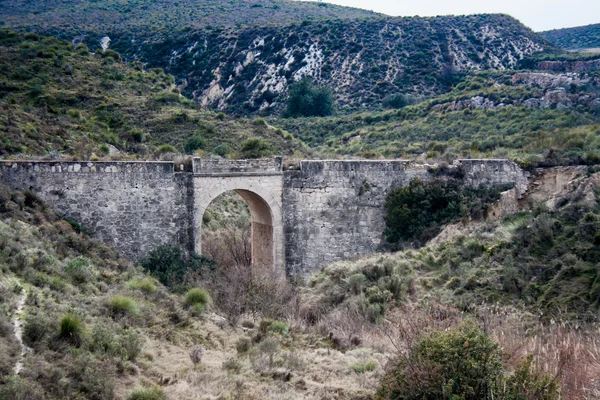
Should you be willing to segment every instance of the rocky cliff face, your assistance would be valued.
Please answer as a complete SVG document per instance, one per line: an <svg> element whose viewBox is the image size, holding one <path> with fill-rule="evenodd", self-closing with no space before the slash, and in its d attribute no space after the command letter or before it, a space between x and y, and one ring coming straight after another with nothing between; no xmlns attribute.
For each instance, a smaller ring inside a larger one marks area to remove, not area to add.
<svg viewBox="0 0 600 400"><path fill-rule="evenodd" d="M260 112L268 114L281 111L289 86L304 76L328 85L334 90L340 108L353 110L378 105L386 95L400 92L426 94L440 93L447 89L457 72L486 69L509 69L515 67L523 57L549 48L547 43L517 21L507 16L499 15L482 15L478 16L425 18L380 18L356 21L335 21L306 23L281 27L255 27L238 30L233 28L192 30L166 40L147 40L142 43L116 48L128 59L139 59L151 67L162 67L176 76L184 92L202 106L244 114Z"/></svg>

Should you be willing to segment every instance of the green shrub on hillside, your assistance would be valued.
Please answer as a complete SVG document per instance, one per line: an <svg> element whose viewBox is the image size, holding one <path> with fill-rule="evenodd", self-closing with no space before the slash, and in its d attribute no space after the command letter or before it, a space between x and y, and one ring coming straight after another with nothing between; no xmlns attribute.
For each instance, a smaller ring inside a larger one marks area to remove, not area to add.
<svg viewBox="0 0 600 400"><path fill-rule="evenodd" d="M247 140L242 144L241 153L241 158L254 159L261 158L269 156L273 154L273 149L269 142L263 139L259 138L252 138Z"/></svg>
<svg viewBox="0 0 600 400"><path fill-rule="evenodd" d="M436 331L426 334L413 346L408 354L392 361L377 393L377 398L381 400L404 399L408 400L435 399L455 399L474 400L493 399L498 390L498 385L502 376L501 351L498 344L472 323L465 323L458 329L447 331Z"/></svg>
<svg viewBox="0 0 600 400"><path fill-rule="evenodd" d="M110 299L109 306L112 316L116 317L129 315L131 316L139 314L139 309L135 301L131 298L127 296L115 295Z"/></svg>
<svg viewBox="0 0 600 400"><path fill-rule="evenodd" d="M556 400L560 398L560 391L556 379L534 371L533 357L529 356L512 374L502 368L502 352L498 343L473 323L468 321L457 328L445 331L435 331L423 334L414 346L409 349L406 354L402 354L388 364L387 371L381 381L376 396L377 400L413 400L432 399L491 400L495 399L518 400Z"/></svg>
<svg viewBox="0 0 600 400"><path fill-rule="evenodd" d="M167 400L167 396L163 390L157 387L147 387L143 386L135 389L128 395L127 400Z"/></svg>
<svg viewBox="0 0 600 400"><path fill-rule="evenodd" d="M210 296L208 292L204 289L197 288L193 288L188 291L185 296L185 305L188 307L192 307L195 312L199 313L205 310L208 305L210 301Z"/></svg>
<svg viewBox="0 0 600 400"><path fill-rule="evenodd" d="M414 100L411 96L401 93L389 95L382 100L382 104L384 108L393 109L398 109L404 107L408 105L414 104Z"/></svg>
<svg viewBox="0 0 600 400"><path fill-rule="evenodd" d="M200 136L196 135L192 135L187 141L184 147L185 152L189 154L192 154L197 150L205 148L206 144L206 143L205 139Z"/></svg>
<svg viewBox="0 0 600 400"><path fill-rule="evenodd" d="M323 86L316 86L310 78L304 77L290 88L286 106L285 117L306 117L315 116L322 117L334 114L334 98L330 88Z"/></svg>
<svg viewBox="0 0 600 400"><path fill-rule="evenodd" d="M466 188L462 182L456 179L448 178L436 178L429 181L414 179L405 187L391 191L388 195L385 205L386 213L385 219L386 225L385 235L389 243L394 244L402 240L425 240L434 236L442 225L466 216L481 217L485 216L488 205L500 197L501 189L497 187Z"/></svg>
<svg viewBox="0 0 600 400"><path fill-rule="evenodd" d="M185 255L179 246L171 244L166 244L158 247L150 252L148 256L140 262L142 267L163 284L177 290L184 290L188 284L193 284L194 275L201 276L212 273L215 267L215 261L203 256L195 254L190 255L189 259L185 259Z"/></svg>
<svg viewBox="0 0 600 400"><path fill-rule="evenodd" d="M78 316L72 315L65 315L61 320L59 328L59 334L60 338L76 346L80 346L84 339L83 334L83 325Z"/></svg>

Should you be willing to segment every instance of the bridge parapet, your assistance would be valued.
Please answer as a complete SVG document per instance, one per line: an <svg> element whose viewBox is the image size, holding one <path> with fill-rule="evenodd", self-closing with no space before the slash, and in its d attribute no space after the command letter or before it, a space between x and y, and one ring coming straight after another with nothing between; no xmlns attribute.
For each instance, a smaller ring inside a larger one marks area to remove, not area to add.
<svg viewBox="0 0 600 400"><path fill-rule="evenodd" d="M282 173L282 157L275 157L267 159L259 159L237 160L210 158L193 158L193 170L196 175L226 176L237 175L278 175Z"/></svg>

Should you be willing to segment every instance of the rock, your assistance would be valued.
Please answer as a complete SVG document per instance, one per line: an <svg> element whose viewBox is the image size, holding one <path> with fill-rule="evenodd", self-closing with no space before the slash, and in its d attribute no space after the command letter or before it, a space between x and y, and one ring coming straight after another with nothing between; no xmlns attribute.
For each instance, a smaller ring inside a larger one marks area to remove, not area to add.
<svg viewBox="0 0 600 400"><path fill-rule="evenodd" d="M65 73L68 75L72 75L72 67L68 64L66 64L65 67Z"/></svg>

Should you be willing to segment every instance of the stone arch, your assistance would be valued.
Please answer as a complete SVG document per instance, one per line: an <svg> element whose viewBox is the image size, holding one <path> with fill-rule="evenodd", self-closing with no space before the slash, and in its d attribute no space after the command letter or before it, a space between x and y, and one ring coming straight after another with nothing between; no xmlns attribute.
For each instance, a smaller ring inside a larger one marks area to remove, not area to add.
<svg viewBox="0 0 600 400"><path fill-rule="evenodd" d="M282 200L282 184L280 176L253 177L247 176L214 177L206 176L196 176L194 184L194 222L195 252L202 254L201 232L203 215L210 204L217 196L229 191L235 191L245 201L249 208L251 216L251 229L252 261L253 267L270 268L280 276L285 276L284 266Z"/></svg>

